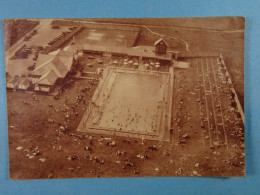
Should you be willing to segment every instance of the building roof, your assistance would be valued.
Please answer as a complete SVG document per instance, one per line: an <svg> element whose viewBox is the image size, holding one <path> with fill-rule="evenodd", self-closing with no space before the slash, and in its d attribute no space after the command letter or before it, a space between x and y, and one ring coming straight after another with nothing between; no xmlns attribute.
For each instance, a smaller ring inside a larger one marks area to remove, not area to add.
<svg viewBox="0 0 260 195"><path fill-rule="evenodd" d="M28 85L29 85L30 81L26 78L22 79L19 83L19 84Z"/></svg>
<svg viewBox="0 0 260 195"><path fill-rule="evenodd" d="M73 58L73 53L69 52L66 52L62 50L57 54L59 55L57 55L59 59L65 67L66 69L66 70L70 71L74 57Z"/></svg>
<svg viewBox="0 0 260 195"><path fill-rule="evenodd" d="M65 55L62 51L62 53L55 56L49 56L45 58L48 59L48 60L41 64L37 62L36 68L34 70L32 74L35 75L39 75L39 76L43 75L51 70L53 70L58 77L63 78L64 78L69 71L70 71L73 61L73 54L67 54Z"/></svg>
<svg viewBox="0 0 260 195"><path fill-rule="evenodd" d="M162 60L171 60L171 54L169 53L164 54L160 54L160 55L155 53L155 48L150 46L136 46L138 47L133 47L128 50L127 53L130 56L137 56L141 57L154 58Z"/></svg>
<svg viewBox="0 0 260 195"><path fill-rule="evenodd" d="M125 54L130 56L134 56L151 58L155 58L163 60L171 60L171 53L161 54L160 55L155 53L155 48L152 46L144 46L128 47L124 47L106 46L92 45L86 44L82 44L82 49L88 51L96 51L105 52L118 53Z"/></svg>
<svg viewBox="0 0 260 195"><path fill-rule="evenodd" d="M13 78L13 77L8 74L6 74L6 82L7 82Z"/></svg>
<svg viewBox="0 0 260 195"><path fill-rule="evenodd" d="M74 49L76 47L72 47L76 45L75 44L73 40L69 45L65 46L59 53L60 54L64 54L64 53L68 54L71 53L73 55L75 53L75 49ZM71 48L73 48L74 50L71 51ZM74 37L73 38L74 40Z"/></svg>
<svg viewBox="0 0 260 195"><path fill-rule="evenodd" d="M96 51L105 52L120 53L127 53L127 50L130 48L123 47L117 46L119 47L113 46L108 46L96 45L82 44L82 49L86 51Z"/></svg>
<svg viewBox="0 0 260 195"><path fill-rule="evenodd" d="M67 49L66 51L68 52L77 53L78 50L82 50L83 49L78 49L77 51L76 46L77 45L70 45Z"/></svg>
<svg viewBox="0 0 260 195"><path fill-rule="evenodd" d="M162 41L168 48L168 45L166 41L164 40L162 39L164 38L162 38L158 39L156 42L155 40L154 46L155 46L161 42Z"/></svg>
<svg viewBox="0 0 260 195"><path fill-rule="evenodd" d="M57 55L61 50L62 49L58 49L53 51L52 51L47 54L49 55Z"/></svg>
<svg viewBox="0 0 260 195"><path fill-rule="evenodd" d="M19 77L14 77L7 82L11 84L15 84L19 81Z"/></svg>
<svg viewBox="0 0 260 195"><path fill-rule="evenodd" d="M57 74L60 77L64 78L69 71L72 64L72 58L71 61L66 57L56 56L52 61L52 63L51 63L54 68L53 69Z"/></svg>
<svg viewBox="0 0 260 195"><path fill-rule="evenodd" d="M74 53L70 51L65 50L67 51L64 50L60 50L57 54L58 56L62 56L73 57L73 55Z"/></svg>
<svg viewBox="0 0 260 195"><path fill-rule="evenodd" d="M38 56L37 62L36 65L39 64L39 65L45 63L45 62L50 60L54 58L54 56L52 55L40 53Z"/></svg>
<svg viewBox="0 0 260 195"><path fill-rule="evenodd" d="M42 76L38 81L37 84L44 85L50 85L50 86L54 84L58 78L59 77L55 74L54 70L50 70L50 71L46 73L43 75Z"/></svg>
<svg viewBox="0 0 260 195"><path fill-rule="evenodd" d="M83 50L83 45L81 44L74 45L76 44L71 44L67 49L66 51L68 52L75 53L80 50Z"/></svg>

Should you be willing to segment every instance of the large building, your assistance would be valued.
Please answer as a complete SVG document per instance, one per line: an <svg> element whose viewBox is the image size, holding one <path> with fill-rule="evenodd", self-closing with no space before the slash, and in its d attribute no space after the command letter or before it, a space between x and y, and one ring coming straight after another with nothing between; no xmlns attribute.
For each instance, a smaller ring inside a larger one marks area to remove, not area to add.
<svg viewBox="0 0 260 195"><path fill-rule="evenodd" d="M169 65L172 63L172 59L176 59L178 52L176 51L168 51L168 44L161 38L154 42L154 46L144 46L142 45L133 47L105 46L100 45L78 44L74 44L74 42L62 50L59 50L45 54L41 53L38 57L37 62L33 71L28 74L27 80L21 79L16 77L7 81L7 88L14 89L18 89L17 86L22 89L25 90L29 88L28 84L28 80L34 91L48 93L52 90L56 83L61 81L65 79L69 73L73 70L75 60L80 56L84 54L89 54L97 56L104 58L112 59L117 58L127 58L138 62L142 61L143 63L154 62L160 63L162 65Z"/></svg>
<svg viewBox="0 0 260 195"><path fill-rule="evenodd" d="M40 54L39 59L35 68L31 75L32 79L32 84L34 84L34 90L37 91L46 92L50 92L54 86L56 82L63 81L61 80L65 79L69 72L71 72L73 68L74 61L74 54L66 51L60 50L57 54L53 55L50 55Z"/></svg>
<svg viewBox="0 0 260 195"><path fill-rule="evenodd" d="M100 55L102 57L112 58L115 57L125 57L138 60L146 60L164 62L171 62L172 59L176 59L178 52L179 51L167 51L167 47L168 47L167 43L161 38L155 42L153 46L144 46L142 45L133 47L105 46L96 45L82 44L78 44L76 45L72 44L68 50L68 51L72 52L76 52L78 55L82 55L84 53L96 55Z"/></svg>

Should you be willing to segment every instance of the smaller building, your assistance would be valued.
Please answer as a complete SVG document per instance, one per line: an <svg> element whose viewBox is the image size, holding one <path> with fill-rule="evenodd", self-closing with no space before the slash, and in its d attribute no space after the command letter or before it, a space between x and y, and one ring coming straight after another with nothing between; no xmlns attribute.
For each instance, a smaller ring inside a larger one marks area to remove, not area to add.
<svg viewBox="0 0 260 195"><path fill-rule="evenodd" d="M155 48L155 53L160 55L161 54L166 54L168 46L168 44L161 38L159 39L156 41L155 41L154 45L156 49Z"/></svg>
<svg viewBox="0 0 260 195"><path fill-rule="evenodd" d="M21 79L21 80L18 84L17 89L20 90L24 91L28 89L30 85L30 81L26 78L25 78Z"/></svg>
<svg viewBox="0 0 260 195"><path fill-rule="evenodd" d="M41 77L37 82L34 88L34 91L43 92L47 93L51 91L53 88L58 79L58 77L55 72L54 70L50 70L50 71L41 76Z"/></svg>
<svg viewBox="0 0 260 195"><path fill-rule="evenodd" d="M14 77L8 81L7 81L6 85L7 89L15 89L17 86L19 81L19 77L17 76Z"/></svg>
<svg viewBox="0 0 260 195"><path fill-rule="evenodd" d="M6 73L6 83L8 83L13 77L7 72Z"/></svg>

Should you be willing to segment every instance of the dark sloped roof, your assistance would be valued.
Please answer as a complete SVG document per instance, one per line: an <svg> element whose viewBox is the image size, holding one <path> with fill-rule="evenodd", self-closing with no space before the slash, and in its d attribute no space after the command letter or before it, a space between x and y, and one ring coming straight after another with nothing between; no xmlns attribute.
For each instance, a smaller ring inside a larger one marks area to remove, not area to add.
<svg viewBox="0 0 260 195"><path fill-rule="evenodd" d="M129 50L129 48L118 46L108 46L96 45L82 44L82 48L83 50L92 51L108 52L117 53L127 53L127 50Z"/></svg>
<svg viewBox="0 0 260 195"><path fill-rule="evenodd" d="M47 62L48 61L49 61L55 57L56 56L45 54L40 53L37 60L36 67L37 67Z"/></svg>
<svg viewBox="0 0 260 195"><path fill-rule="evenodd" d="M53 70L58 77L63 78L64 78L71 68L73 60L73 55L70 54L66 55L63 53L64 54L53 56L52 58L48 58L48 61L45 62L41 64L38 64L33 72L33 75L39 75L39 76L43 75L51 70Z"/></svg>
<svg viewBox="0 0 260 195"><path fill-rule="evenodd" d="M131 56L139 56L151 58L155 58L165 60L171 60L171 54L167 53L162 55L157 55L154 50L156 49L152 46L139 46L127 48L128 47L121 47L107 46L103 46L93 45L83 44L83 49L85 50L94 51L109 52L116 53L120 53L125 54Z"/></svg>
<svg viewBox="0 0 260 195"><path fill-rule="evenodd" d="M64 65L65 69L69 71L71 68L73 60L73 54L70 53L69 55L67 51L66 53L68 54L64 55L58 55L57 57L62 64Z"/></svg>
<svg viewBox="0 0 260 195"><path fill-rule="evenodd" d="M13 77L12 79L8 81L8 83L15 84L19 81L19 77Z"/></svg>
<svg viewBox="0 0 260 195"><path fill-rule="evenodd" d="M53 68L52 68L55 72L59 74L59 78L60 77L64 78L68 72L69 71L67 67L63 62L59 56L56 56L52 61L51 63Z"/></svg>
<svg viewBox="0 0 260 195"><path fill-rule="evenodd" d="M27 79L25 78L19 83L25 85L29 85L30 81Z"/></svg>
<svg viewBox="0 0 260 195"><path fill-rule="evenodd" d="M83 45L81 44L76 44L78 45L71 44L67 50L67 52L77 53L76 52L83 49Z"/></svg>
<svg viewBox="0 0 260 195"><path fill-rule="evenodd" d="M73 52L69 51L60 50L57 54L57 56L71 57L73 57Z"/></svg>
<svg viewBox="0 0 260 195"><path fill-rule="evenodd" d="M49 86L53 85L58 78L58 77L53 70L51 70L45 74L38 80L37 84L44 85L51 85Z"/></svg>
<svg viewBox="0 0 260 195"><path fill-rule="evenodd" d="M161 42L163 42L168 48L168 45L166 41L164 40L162 39L164 38L162 38L158 39L156 42L155 40L154 46L155 46Z"/></svg>
<svg viewBox="0 0 260 195"><path fill-rule="evenodd" d="M155 48L150 46L138 46L136 47L132 47L132 48L128 50L127 54L130 56L140 56L150 58L155 58L163 60L171 60L171 54L168 53L160 55L156 54L154 50L155 50Z"/></svg>
<svg viewBox="0 0 260 195"><path fill-rule="evenodd" d="M7 74L6 75L6 82L10 81L13 77L11 75Z"/></svg>

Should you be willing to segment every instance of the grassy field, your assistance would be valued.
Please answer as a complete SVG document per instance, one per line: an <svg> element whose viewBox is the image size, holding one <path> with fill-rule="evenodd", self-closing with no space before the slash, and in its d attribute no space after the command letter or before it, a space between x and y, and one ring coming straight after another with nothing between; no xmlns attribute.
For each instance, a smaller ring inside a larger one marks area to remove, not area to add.
<svg viewBox="0 0 260 195"><path fill-rule="evenodd" d="M82 21L91 21L109 23L115 23L141 25L159 26L162 27L173 27L194 28L200 29L229 30L237 30L244 29L244 24L245 18L243 17L188 17L178 18L174 17L176 18L93 18L77 19L73 19L71 20Z"/></svg>

